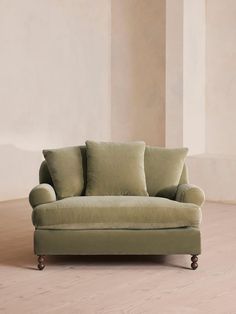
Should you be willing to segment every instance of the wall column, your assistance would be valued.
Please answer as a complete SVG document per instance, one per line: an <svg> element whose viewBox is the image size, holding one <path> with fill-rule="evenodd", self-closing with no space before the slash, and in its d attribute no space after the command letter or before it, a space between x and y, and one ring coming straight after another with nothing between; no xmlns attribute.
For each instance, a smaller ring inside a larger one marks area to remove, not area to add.
<svg viewBox="0 0 236 314"><path fill-rule="evenodd" d="M166 147L188 146L190 150L190 154L199 154L205 152L205 0L167 0L166 3Z"/></svg>

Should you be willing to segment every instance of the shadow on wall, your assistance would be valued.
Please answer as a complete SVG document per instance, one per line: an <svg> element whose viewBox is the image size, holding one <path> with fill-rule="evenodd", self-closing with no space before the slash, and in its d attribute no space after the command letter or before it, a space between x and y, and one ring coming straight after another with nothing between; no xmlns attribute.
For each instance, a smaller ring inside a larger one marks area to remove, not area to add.
<svg viewBox="0 0 236 314"><path fill-rule="evenodd" d="M42 155L41 151L35 151L23 150L18 148L10 144L5 145L0 145L0 154L1 158L0 167L0 174L1 178L0 183L0 201L4 200L20 198L27 197L30 191L34 186L38 184L38 172L42 159Z"/></svg>

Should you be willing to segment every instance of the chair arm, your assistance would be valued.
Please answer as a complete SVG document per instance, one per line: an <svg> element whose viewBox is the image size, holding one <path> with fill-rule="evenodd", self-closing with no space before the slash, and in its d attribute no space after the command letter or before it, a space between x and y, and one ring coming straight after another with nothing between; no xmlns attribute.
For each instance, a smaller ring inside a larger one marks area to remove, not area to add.
<svg viewBox="0 0 236 314"><path fill-rule="evenodd" d="M197 205L200 206L204 203L205 199L205 195L202 189L201 189L197 186L190 184L182 184L178 186L178 187L176 195L176 201L182 202L185 203L192 203Z"/></svg>
<svg viewBox="0 0 236 314"><path fill-rule="evenodd" d="M48 184L44 183L38 185L32 189L29 195L29 201L32 207L33 208L37 206L38 205L52 202L56 201L56 194L52 186Z"/></svg>

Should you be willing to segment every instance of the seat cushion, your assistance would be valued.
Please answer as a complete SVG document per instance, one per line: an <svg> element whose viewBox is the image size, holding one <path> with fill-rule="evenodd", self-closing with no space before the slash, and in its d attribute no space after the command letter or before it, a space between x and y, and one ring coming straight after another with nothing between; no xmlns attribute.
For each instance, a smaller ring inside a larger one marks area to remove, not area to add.
<svg viewBox="0 0 236 314"><path fill-rule="evenodd" d="M198 227L201 220L201 209L196 205L189 203L182 203L163 198L153 197L129 196L85 196L81 197L74 197L68 198L51 203L40 205L34 208L32 217L34 225L38 228L45 229L153 229L168 228L191 227Z"/></svg>

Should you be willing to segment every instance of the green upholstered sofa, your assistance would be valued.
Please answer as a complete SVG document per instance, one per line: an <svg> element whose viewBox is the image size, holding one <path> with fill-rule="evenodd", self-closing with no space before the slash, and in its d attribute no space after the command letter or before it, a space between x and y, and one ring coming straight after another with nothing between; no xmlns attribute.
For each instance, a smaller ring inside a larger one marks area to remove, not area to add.
<svg viewBox="0 0 236 314"><path fill-rule="evenodd" d="M200 188L189 184L186 165L184 166L180 180L173 197L169 200L167 191L165 197L135 196L85 196L67 197L58 201L46 161L43 161L40 168L39 175L40 184L35 187L30 193L29 200L33 209L32 220L35 227L34 236L34 251L38 258L38 267L41 271L45 266L45 255L110 255L114 254L133 255L154 255L187 254L191 255L191 267L195 270L198 266L198 256L201 252L201 238L199 226L201 221L201 206L204 201L204 193Z"/></svg>

